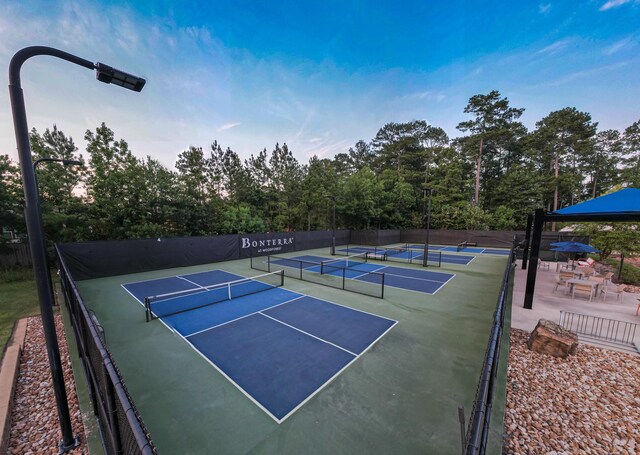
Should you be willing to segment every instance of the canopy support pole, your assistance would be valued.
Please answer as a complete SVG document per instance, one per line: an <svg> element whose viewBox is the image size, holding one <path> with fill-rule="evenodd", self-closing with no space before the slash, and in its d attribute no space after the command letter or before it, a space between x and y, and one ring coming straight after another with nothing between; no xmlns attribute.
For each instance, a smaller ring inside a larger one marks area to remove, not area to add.
<svg viewBox="0 0 640 455"><path fill-rule="evenodd" d="M531 235L531 231L533 220L533 214L529 214L527 218L526 230L524 250L523 249L522 269L525 270L527 269L527 262L529 255L529 248Z"/></svg>
<svg viewBox="0 0 640 455"><path fill-rule="evenodd" d="M542 232L544 225L545 218L543 209L536 209L533 216L533 230L531 242L531 247L525 294L524 307L526 309L532 309L537 269L537 264L539 256L539 251L541 242Z"/></svg>

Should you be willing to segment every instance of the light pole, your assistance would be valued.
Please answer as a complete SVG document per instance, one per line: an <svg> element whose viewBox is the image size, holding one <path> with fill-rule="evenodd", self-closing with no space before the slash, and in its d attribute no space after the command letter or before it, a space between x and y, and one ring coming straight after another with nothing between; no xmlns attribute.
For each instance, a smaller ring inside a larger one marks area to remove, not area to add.
<svg viewBox="0 0 640 455"><path fill-rule="evenodd" d="M53 158L49 157L44 157L37 160L33 162L34 178L36 189L38 194L37 207L37 212L41 213L40 199L39 194L39 187L37 173L37 167L40 163L47 162L59 162L63 164L63 166L82 165L83 163L79 161L75 160ZM45 249L46 247L46 237L43 230L43 240L45 243ZM52 283L50 283L51 287L51 292L53 296L53 290ZM49 265L47 260L47 270L49 270ZM26 209L25 211L25 219L26 217Z"/></svg>
<svg viewBox="0 0 640 455"><path fill-rule="evenodd" d="M33 162L34 178L36 185L37 190L38 188L38 182L36 170L38 165L43 162L59 162L63 164L63 166L81 165L83 164L81 161L65 159L61 159L48 157L37 159L37 160ZM41 207L38 207L39 212Z"/></svg>
<svg viewBox="0 0 640 455"><path fill-rule="evenodd" d="M65 166L80 165L84 164L81 161L65 159L61 159L48 157L37 159L37 160L33 162L34 173L39 164L42 162L59 162L63 164Z"/></svg>
<svg viewBox="0 0 640 455"><path fill-rule="evenodd" d="M423 255L424 257L423 266L428 266L429 242L430 225L431 215L431 204L432 194L434 190L433 188L423 188L423 213L424 211L424 204L428 192L428 205L426 222L425 233L425 243Z"/></svg>
<svg viewBox="0 0 640 455"><path fill-rule="evenodd" d="M37 288L46 346L48 355L62 436L62 440L59 445L59 453L66 453L79 445L78 439L73 435L55 326L52 307L54 300L50 275L47 264L46 248L42 224L42 215L40 211L38 190L32 161L23 91L21 87L20 70L26 60L35 56L46 55L62 59L88 69L96 70L96 78L102 82L115 84L138 92L142 90L146 81L108 66L101 63L94 63L60 50L42 46L32 46L20 50L13 57L9 66L9 91L25 198L25 218Z"/></svg>
<svg viewBox="0 0 640 455"><path fill-rule="evenodd" d="M332 215L332 236L331 255L335 255L336 253L336 242L335 231L336 227L335 223L336 219L336 196L327 196L327 198L331 198L333 202Z"/></svg>

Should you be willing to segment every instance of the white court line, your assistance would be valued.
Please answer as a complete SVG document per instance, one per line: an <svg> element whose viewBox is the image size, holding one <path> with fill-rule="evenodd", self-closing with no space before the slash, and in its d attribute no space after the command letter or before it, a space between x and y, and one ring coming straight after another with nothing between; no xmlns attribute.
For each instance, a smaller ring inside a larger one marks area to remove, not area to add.
<svg viewBox="0 0 640 455"><path fill-rule="evenodd" d="M144 303L141 301L124 286L127 284L121 284L121 287L128 293L139 303L144 307ZM133 284L131 283L126 283L129 284Z"/></svg>
<svg viewBox="0 0 640 455"><path fill-rule="evenodd" d="M185 276L176 275L177 278L181 279L197 286L201 288L206 289L206 287L199 284L184 277Z"/></svg>
<svg viewBox="0 0 640 455"><path fill-rule="evenodd" d="M358 355L337 372L323 384L305 399L301 402L287 414L283 418L278 421L279 424L291 415L310 400L334 380L338 376L353 363L359 359L363 355L395 326L399 322L397 321L387 329L366 348Z"/></svg>
<svg viewBox="0 0 640 455"><path fill-rule="evenodd" d="M388 272L384 272L385 275L396 276L407 279L412 279L426 281L430 282L439 283L440 285L435 291L431 292L419 291L396 286L390 285L385 282L385 287L389 287L403 290L413 292L418 292L424 294L434 295L443 287L457 275L452 273L452 276L444 282L422 278L413 277L404 275L400 275L393 273ZM389 268L391 266L384 266L375 270L376 272L385 268ZM366 275L368 273L364 273L360 275L353 279ZM439 272L431 272L434 273L441 273Z"/></svg>
<svg viewBox="0 0 640 455"><path fill-rule="evenodd" d="M396 273L385 272L385 275L397 276L400 277L410 279L440 283L446 284L451 278L447 279L448 280L444 282L436 280L424 278L420 278L411 276L404 275L400 275ZM434 273L443 273L441 272L431 272ZM451 275L448 272L447 275Z"/></svg>
<svg viewBox="0 0 640 455"><path fill-rule="evenodd" d="M228 324L245 318L259 313L266 310L274 308L299 299L305 297L305 295L299 295L299 296L281 303L274 305L270 307L259 310L242 316L207 328L184 336L187 338Z"/></svg>
<svg viewBox="0 0 640 455"><path fill-rule="evenodd" d="M170 278L175 278L178 276L176 275L171 275L169 276L157 278L153 278L145 280L137 281L121 284L121 286L136 284L144 283L147 282L164 280Z"/></svg>
<svg viewBox="0 0 640 455"><path fill-rule="evenodd" d="M448 283L454 278L455 278L456 274L453 274L450 279L443 283L442 284L442 285L435 290L432 295L434 295Z"/></svg>
<svg viewBox="0 0 640 455"><path fill-rule="evenodd" d="M181 278L181 276L179 275L171 275L169 276L157 278L153 278L145 280L137 281L121 284L121 286L136 284L148 282L153 281L158 281L170 278ZM200 272L194 272L194 274L197 273L202 273L216 271L224 271L220 269L215 269L211 270L208 270ZM227 272L225 273L229 273L231 272Z"/></svg>
<svg viewBox="0 0 640 455"><path fill-rule="evenodd" d="M373 313L355 308L350 307L346 305L341 304L325 300L315 297L308 295L306 296L314 300L318 300L324 302L334 305L339 306L355 311L374 316L391 321L397 323L398 321Z"/></svg>
<svg viewBox="0 0 640 455"><path fill-rule="evenodd" d="M314 335L282 321L273 317L263 313L264 312L259 312L259 314L272 320L302 333L318 340L324 343L328 344L346 352L356 357L358 354L352 352L340 346L328 341Z"/></svg>
<svg viewBox="0 0 640 455"><path fill-rule="evenodd" d="M220 368L210 359L207 357L200 351L187 339L178 332L173 333L177 333L183 341L187 343L190 347L216 370L234 386L244 395L259 408L262 410L277 423L280 424L284 419L279 419L275 416L252 396L247 392L237 383Z"/></svg>
<svg viewBox="0 0 640 455"><path fill-rule="evenodd" d="M127 292L139 303L145 308L145 312L146 310L146 308L143 302L141 301L134 295L125 287L125 284L121 284L121 287ZM168 325L161 319L160 320L171 332L176 333L177 333L173 328Z"/></svg>
<svg viewBox="0 0 640 455"><path fill-rule="evenodd" d="M385 285L384 283L385 288L392 288L399 289L405 291L418 293L422 294L426 294L433 295L449 281L449 280L446 282L433 281L431 281L437 283L442 284L433 292L420 291L401 287L395 286L388 284L385 280ZM398 276L404 278L410 279L413 277L409 277L402 275L397 275L391 274L389 273L388 275ZM422 280L425 281L430 281L432 280ZM420 279L418 278L413 278L416 279ZM365 282L366 284L366 281L362 281Z"/></svg>
<svg viewBox="0 0 640 455"><path fill-rule="evenodd" d="M467 263L470 264L475 260L477 256L472 256L472 259Z"/></svg>
<svg viewBox="0 0 640 455"><path fill-rule="evenodd" d="M440 283L441 285L434 292L430 292L418 291L413 290L391 285L385 282L385 287L390 287L398 289L406 290L414 292L418 292L433 295L442 287L455 277L455 273L445 282L423 278L420 278L403 275L399 275L396 273L387 272L383 272L385 275L396 276L407 279L413 279L431 282ZM349 279L356 279L360 277L364 276L372 272L376 272L381 273L378 271L388 268L392 266L381 266L381 267L372 271L366 272ZM434 273L441 273L439 272L431 272Z"/></svg>
<svg viewBox="0 0 640 455"><path fill-rule="evenodd" d="M379 270L382 270L388 267L389 266L381 266L378 268L373 270L365 271L359 270L354 267L354 271L361 271L365 273L363 273L354 277L347 278L354 280L365 275L372 273L380 273Z"/></svg>

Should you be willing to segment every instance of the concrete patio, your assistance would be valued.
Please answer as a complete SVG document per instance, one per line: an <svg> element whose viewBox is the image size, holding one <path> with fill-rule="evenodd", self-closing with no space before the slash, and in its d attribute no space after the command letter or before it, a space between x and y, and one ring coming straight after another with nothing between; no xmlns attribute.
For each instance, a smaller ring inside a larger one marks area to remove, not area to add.
<svg viewBox="0 0 640 455"><path fill-rule="evenodd" d="M554 292L557 274L555 264L551 264L548 270L538 269L533 306L531 310L523 309L527 271L522 269L522 261L518 259L515 276L511 323L512 327L532 332L540 318L558 322L560 318L560 310L570 312L627 322L640 325L640 316L635 315L640 300L640 294L636 294L624 292L619 300L616 295L609 295L604 302L601 292L589 302L588 297L576 294L575 299L572 299L570 294L561 288ZM608 343L595 342L581 338L582 341L602 347L630 352L628 349L617 347ZM640 344L640 326L634 340L637 351Z"/></svg>

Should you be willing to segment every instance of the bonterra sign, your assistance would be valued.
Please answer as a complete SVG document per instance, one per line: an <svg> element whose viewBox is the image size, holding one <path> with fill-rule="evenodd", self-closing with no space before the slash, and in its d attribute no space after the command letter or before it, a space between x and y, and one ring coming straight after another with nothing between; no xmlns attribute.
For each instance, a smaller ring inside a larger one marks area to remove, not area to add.
<svg viewBox="0 0 640 455"><path fill-rule="evenodd" d="M263 254L279 252L283 250L283 248L294 244L294 235L285 235L283 236L275 237L275 236L257 239L249 237L241 237L241 249L244 250L251 249L251 254Z"/></svg>

